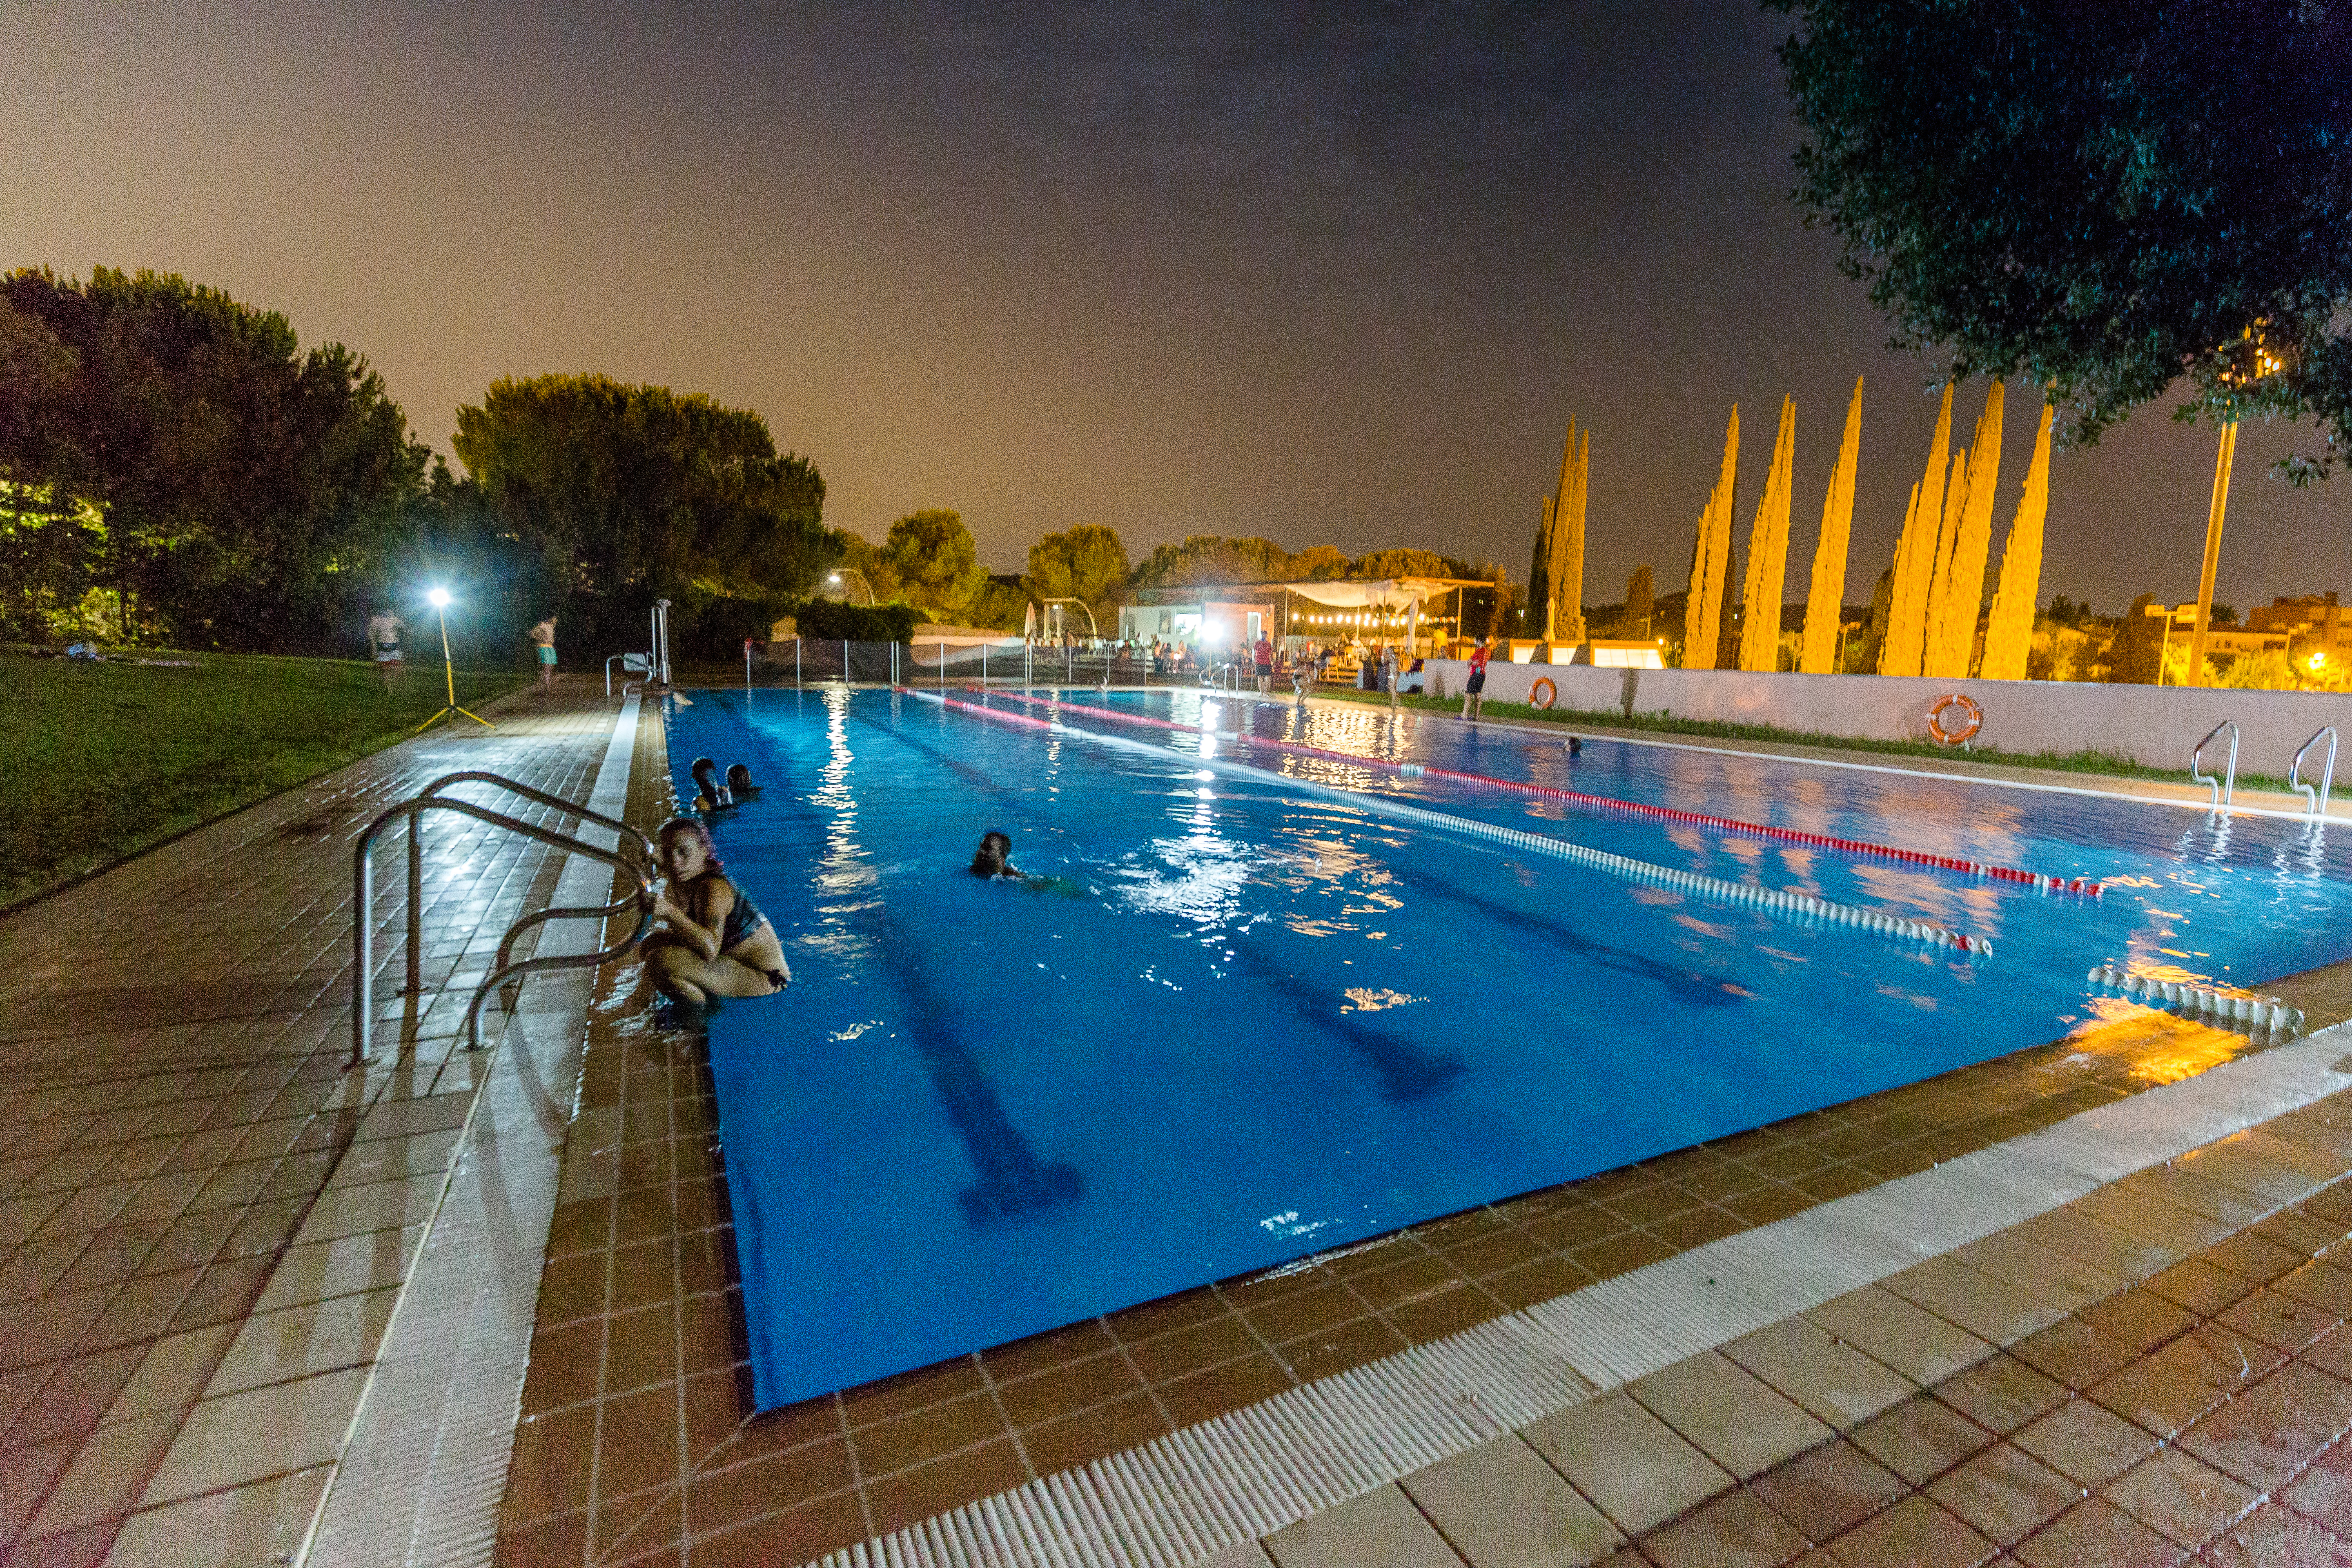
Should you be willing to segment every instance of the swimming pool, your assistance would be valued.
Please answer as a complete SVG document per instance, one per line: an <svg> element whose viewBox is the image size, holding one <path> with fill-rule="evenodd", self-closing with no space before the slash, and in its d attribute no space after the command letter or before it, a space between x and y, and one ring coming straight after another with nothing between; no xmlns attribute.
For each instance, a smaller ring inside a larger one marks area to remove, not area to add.
<svg viewBox="0 0 2352 1568"><path fill-rule="evenodd" d="M709 1038L759 1407L788 1403L2035 1045L2134 1008L2084 985L2096 963L2251 985L2352 952L2345 850L2297 825L1596 739L1572 760L1556 739L1346 707L1309 710L1170 692L991 704L1033 721L997 721L903 692L700 692L667 718L677 781L694 755L748 762L769 788L715 828L720 855L778 926L797 977L783 997L729 1005ZM1343 752L1420 763L2106 881L2099 900L1250 746L1237 731ZM1571 864L1477 832L1382 816L1381 800L1484 827L1536 833L1682 873L1800 893L1990 938L1990 958L1814 922ZM1010 832L1018 865L1055 883L1037 891L961 874L982 830ZM1189 727L1145 730L1106 719L1103 704Z"/></svg>

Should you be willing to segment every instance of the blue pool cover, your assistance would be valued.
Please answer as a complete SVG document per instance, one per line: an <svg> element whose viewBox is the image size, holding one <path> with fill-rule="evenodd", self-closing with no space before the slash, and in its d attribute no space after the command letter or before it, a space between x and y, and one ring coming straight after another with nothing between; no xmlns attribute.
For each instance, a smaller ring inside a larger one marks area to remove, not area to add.
<svg viewBox="0 0 2352 1568"><path fill-rule="evenodd" d="M900 693L700 692L668 716L678 791L692 756L748 763L766 792L715 826L726 867L775 921L797 978L782 997L728 1005L709 1033L758 1405L784 1405L2063 1037L2126 1005L2084 989L2091 965L2126 963L2242 985L2343 957L2352 943L2343 853L2296 826L1910 777L1593 741L1576 760L1538 737L1163 694L1112 700L1229 732L1105 744L992 722ZM1302 763L1238 746L1235 726L1360 753L1398 756L2109 881L2098 904L1783 844L1326 766L1313 776L1665 865L1937 921L1995 941L1987 963L1704 902L1463 835L1405 826L1280 777ZM1033 884L982 883L963 871L982 831L1004 829ZM1203 765L1204 759L1261 764L1255 777Z"/></svg>

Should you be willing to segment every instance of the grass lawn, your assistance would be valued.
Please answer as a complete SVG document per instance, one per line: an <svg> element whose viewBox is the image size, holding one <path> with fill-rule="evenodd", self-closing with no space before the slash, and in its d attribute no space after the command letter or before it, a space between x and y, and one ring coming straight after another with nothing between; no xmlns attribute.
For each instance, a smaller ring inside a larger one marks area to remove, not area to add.
<svg viewBox="0 0 2352 1568"><path fill-rule="evenodd" d="M194 668L85 663L0 651L0 909L401 740L444 702L443 673L418 666L405 672L398 693L388 696L374 665L356 661L146 651L128 657L195 659ZM470 672L457 676L459 701L470 706L525 683L522 673Z"/></svg>
<svg viewBox="0 0 2352 1568"><path fill-rule="evenodd" d="M1717 739L1765 742L1862 752L1926 757L2183 784L2188 782L2186 769L2153 768L2112 752L2096 752L2021 753L1981 748L1965 752L1927 741L1884 740L1790 731L1774 727L1640 714L1628 717L1616 710L1578 711L1488 700L1481 710L1489 717L1587 728L1687 735ZM1405 708L1459 715L1461 697L1437 699L1405 694L1399 699ZM2240 787L2284 791L2284 777L2240 772L2236 782ZM1387 705L1388 694L1320 689L1315 695Z"/></svg>

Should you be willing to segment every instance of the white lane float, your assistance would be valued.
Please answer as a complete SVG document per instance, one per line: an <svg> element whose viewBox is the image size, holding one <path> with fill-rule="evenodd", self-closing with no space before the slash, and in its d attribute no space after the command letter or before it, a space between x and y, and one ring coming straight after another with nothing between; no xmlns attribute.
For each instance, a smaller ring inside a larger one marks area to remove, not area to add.
<svg viewBox="0 0 2352 1568"><path fill-rule="evenodd" d="M2089 970L2086 984L2153 1007L2179 1011L2249 1034L2263 1033L2284 1039L2300 1034L2305 1026L2305 1015L2282 999L2231 988L2202 985L2129 973L2109 964Z"/></svg>

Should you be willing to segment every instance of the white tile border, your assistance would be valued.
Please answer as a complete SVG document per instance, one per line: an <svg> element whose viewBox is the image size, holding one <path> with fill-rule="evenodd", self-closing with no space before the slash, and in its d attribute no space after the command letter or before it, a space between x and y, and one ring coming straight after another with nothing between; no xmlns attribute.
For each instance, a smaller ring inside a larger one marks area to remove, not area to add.
<svg viewBox="0 0 2352 1568"><path fill-rule="evenodd" d="M594 974L579 970L536 978L498 1038L447 1180L327 1489L303 1558L333 1565L489 1563L495 1545L571 1105ZM635 694L625 699L586 806L617 818L625 806L641 704ZM602 862L572 855L563 868L551 902L575 907L610 902L614 873ZM547 926L536 952L547 955L593 952L601 931L588 921ZM579 836L601 847L614 847L612 831L583 823Z"/></svg>
<svg viewBox="0 0 2352 1568"><path fill-rule="evenodd" d="M1188 1568L1523 1426L2056 1207L2111 1182L2352 1086L2352 1023L2074 1116L2055 1125L1702 1247L1433 1342L1287 1392L1127 1451L972 1503L818 1559L814 1568Z"/></svg>

